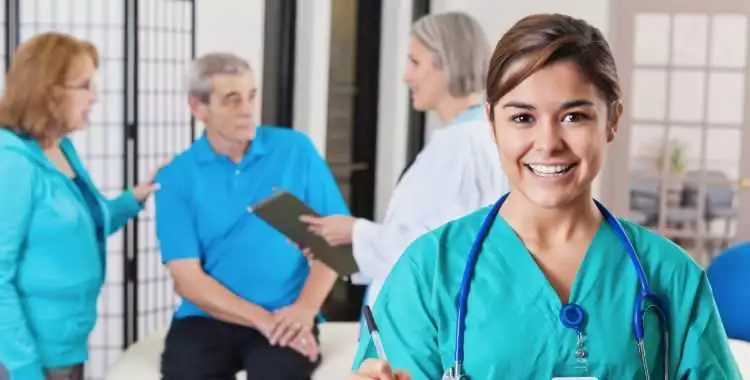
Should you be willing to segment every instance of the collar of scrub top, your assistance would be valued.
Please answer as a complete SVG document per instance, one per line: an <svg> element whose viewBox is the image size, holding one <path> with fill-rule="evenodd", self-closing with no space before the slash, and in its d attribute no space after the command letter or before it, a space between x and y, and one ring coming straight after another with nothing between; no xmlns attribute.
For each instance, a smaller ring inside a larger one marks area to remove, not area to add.
<svg viewBox="0 0 750 380"><path fill-rule="evenodd" d="M196 154L196 158L199 163L207 163L212 162L225 156L217 154L211 146L209 142L205 130L196 142L194 147ZM256 129L256 136L250 141L251 145L243 158L243 162L246 162L250 157L263 155L268 152L268 144L266 134L259 125Z"/></svg>
<svg viewBox="0 0 750 380"><path fill-rule="evenodd" d="M663 298L652 291L648 283L644 270L634 246L620 223L608 209L598 201L593 200L603 216L605 221L617 236L630 258L638 277L641 289L635 301L633 321L634 338L637 344L642 363L642 369L648 380L650 378L645 347L643 321L645 312L654 309L660 317L659 327L662 332L662 338L666 345L663 354L664 368L669 368L668 325L668 316ZM482 245L497 217L500 209L510 193L505 193L493 206L485 218L473 243L465 267L459 293L459 300L456 328L455 354L453 367L449 368L444 375L442 379L462 379L462 368L464 356L464 333L470 284ZM578 304L565 304L562 309L560 315L561 322L567 327L572 328L579 332L585 320L584 310ZM668 378L668 369L665 373L665 378Z"/></svg>

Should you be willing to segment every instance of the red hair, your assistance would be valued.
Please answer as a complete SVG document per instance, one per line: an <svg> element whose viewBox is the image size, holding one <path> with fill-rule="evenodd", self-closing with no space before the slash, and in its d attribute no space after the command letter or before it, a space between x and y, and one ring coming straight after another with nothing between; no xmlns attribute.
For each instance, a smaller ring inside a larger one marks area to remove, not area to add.
<svg viewBox="0 0 750 380"><path fill-rule="evenodd" d="M97 50L90 42L78 39L70 35L56 32L48 32L36 36L21 44L15 53L9 70L5 79L5 90L0 102L0 125L45 143L66 134L71 128L65 124L60 111L61 100L55 87L62 85L82 57L89 57L97 68L99 59Z"/></svg>

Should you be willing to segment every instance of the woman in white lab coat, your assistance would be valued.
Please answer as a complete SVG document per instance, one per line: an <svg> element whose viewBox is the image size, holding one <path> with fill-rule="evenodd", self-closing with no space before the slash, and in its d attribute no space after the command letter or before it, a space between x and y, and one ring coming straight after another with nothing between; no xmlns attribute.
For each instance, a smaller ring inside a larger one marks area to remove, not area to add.
<svg viewBox="0 0 750 380"><path fill-rule="evenodd" d="M408 167L393 191L384 220L379 223L347 216L303 217L312 230L333 245L352 244L356 260L363 276L372 281L368 291L368 304L372 305L382 284L389 272L406 248L415 238L452 220L492 203L508 189L507 180L499 165L499 158L491 127L487 120L480 96L484 89L490 52L490 45L481 27L471 16L459 11L425 16L414 23L410 38L409 61L404 78L411 90L413 107L418 110L435 112L442 125L431 137L412 165Z"/></svg>

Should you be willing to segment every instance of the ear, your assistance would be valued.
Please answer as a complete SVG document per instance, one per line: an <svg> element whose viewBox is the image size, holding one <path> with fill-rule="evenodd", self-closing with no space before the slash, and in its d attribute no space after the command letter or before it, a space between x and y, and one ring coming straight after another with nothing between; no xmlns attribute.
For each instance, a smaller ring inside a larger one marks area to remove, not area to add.
<svg viewBox="0 0 750 380"><path fill-rule="evenodd" d="M188 101L189 107L194 117L199 120L203 122L205 121L207 114L207 104L204 103L199 99L194 96L189 96Z"/></svg>
<svg viewBox="0 0 750 380"><path fill-rule="evenodd" d="M610 116L608 121L607 134L607 143L611 143L613 141L619 130L619 126L624 107L623 106L622 101L618 100L613 103L611 107Z"/></svg>

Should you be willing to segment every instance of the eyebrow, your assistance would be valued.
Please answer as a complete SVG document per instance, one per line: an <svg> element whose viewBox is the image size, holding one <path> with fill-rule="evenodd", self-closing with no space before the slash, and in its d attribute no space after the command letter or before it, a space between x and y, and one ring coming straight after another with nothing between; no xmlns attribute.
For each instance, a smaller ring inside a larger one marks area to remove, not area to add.
<svg viewBox="0 0 750 380"><path fill-rule="evenodd" d="M228 99L232 97L236 97L240 96L240 92L236 91L230 91L230 92L224 95L223 98L224 99ZM250 92L250 96L253 96L257 94L257 88L253 88Z"/></svg>
<svg viewBox="0 0 750 380"><path fill-rule="evenodd" d="M562 109L567 109L583 107L593 107L594 105L592 102L584 99L578 99L574 100L568 101L562 104ZM536 109L533 105L525 103L515 101L511 101L503 105L503 108L515 108L528 110L532 110Z"/></svg>
<svg viewBox="0 0 750 380"><path fill-rule="evenodd" d="M236 91L231 91L223 96L223 99L228 99L230 98L239 96L239 93Z"/></svg>

